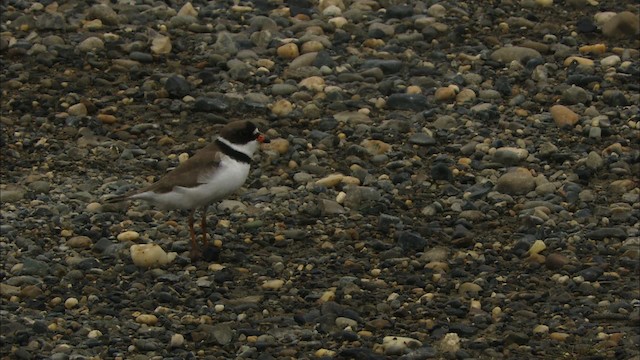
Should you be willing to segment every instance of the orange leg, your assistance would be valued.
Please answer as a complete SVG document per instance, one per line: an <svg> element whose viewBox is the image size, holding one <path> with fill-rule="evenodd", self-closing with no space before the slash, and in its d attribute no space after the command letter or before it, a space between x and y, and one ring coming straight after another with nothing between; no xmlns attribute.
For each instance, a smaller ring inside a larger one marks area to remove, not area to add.
<svg viewBox="0 0 640 360"><path fill-rule="evenodd" d="M205 247L208 243L207 239L206 220L208 206L205 205L202 209L201 227L202 235L202 242Z"/></svg>
<svg viewBox="0 0 640 360"><path fill-rule="evenodd" d="M189 227L191 239L191 246L190 257L193 259L200 257L201 253L199 247L199 246L196 241L196 238L194 228L194 217L195 209L190 212L189 217Z"/></svg>

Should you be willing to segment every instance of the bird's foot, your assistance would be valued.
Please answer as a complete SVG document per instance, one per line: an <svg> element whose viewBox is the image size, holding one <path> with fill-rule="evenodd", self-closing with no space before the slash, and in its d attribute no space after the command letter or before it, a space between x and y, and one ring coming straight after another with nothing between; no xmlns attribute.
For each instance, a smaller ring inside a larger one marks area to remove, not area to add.
<svg viewBox="0 0 640 360"><path fill-rule="evenodd" d="M200 247L194 247L196 246L192 247L189 253L189 256L192 262L194 262L201 259L203 255L203 253Z"/></svg>
<svg viewBox="0 0 640 360"><path fill-rule="evenodd" d="M220 253L220 248L217 247L211 244L207 243L202 248L202 258L206 261L211 262L216 261L219 259Z"/></svg>
<svg viewBox="0 0 640 360"><path fill-rule="evenodd" d="M210 244L205 244L202 246L192 247L189 256L192 262L198 261L199 260L203 260L209 262L218 261L220 254L220 249L217 247Z"/></svg>

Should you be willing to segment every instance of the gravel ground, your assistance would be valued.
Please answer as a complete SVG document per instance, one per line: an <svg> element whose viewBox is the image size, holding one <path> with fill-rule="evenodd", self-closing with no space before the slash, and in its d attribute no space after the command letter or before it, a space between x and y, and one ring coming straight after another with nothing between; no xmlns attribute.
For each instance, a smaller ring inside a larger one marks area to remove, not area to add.
<svg viewBox="0 0 640 360"><path fill-rule="evenodd" d="M320 0L233 2L122 0L108 2L7 0L0 2L1 99L0 350L1 359L292 359L315 358L372 359L640 359L640 45L637 1L579 0L426 1ZM257 156L249 179L241 191L209 213L210 236L220 248L215 261L190 262L186 213L160 211L144 203L104 204L104 196L149 184L209 141L224 122L253 118L273 140ZM143 268L135 250L145 243L163 250L152 258L161 264Z"/></svg>

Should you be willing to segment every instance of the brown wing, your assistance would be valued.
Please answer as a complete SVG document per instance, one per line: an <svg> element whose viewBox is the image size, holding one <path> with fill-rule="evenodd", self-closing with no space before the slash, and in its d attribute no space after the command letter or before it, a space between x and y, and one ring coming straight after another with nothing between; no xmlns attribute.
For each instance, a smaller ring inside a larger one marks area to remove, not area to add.
<svg viewBox="0 0 640 360"><path fill-rule="evenodd" d="M217 145L213 143L200 150L193 156L153 184L137 192L153 191L157 193L163 193L170 192L175 186L188 187L193 187L199 184L200 175L204 173L210 173L220 162L222 154Z"/></svg>

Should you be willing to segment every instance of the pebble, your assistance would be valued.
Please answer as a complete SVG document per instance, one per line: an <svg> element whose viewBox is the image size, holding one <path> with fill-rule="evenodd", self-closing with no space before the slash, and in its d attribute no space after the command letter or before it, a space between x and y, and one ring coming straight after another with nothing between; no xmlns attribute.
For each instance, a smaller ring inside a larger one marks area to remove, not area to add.
<svg viewBox="0 0 640 360"><path fill-rule="evenodd" d="M284 44L277 48L277 55L282 58L287 59L293 59L297 58L300 54L298 47L295 43L286 43L288 44Z"/></svg>
<svg viewBox="0 0 640 360"><path fill-rule="evenodd" d="M136 315L135 321L138 323L153 326L157 324L158 323L158 319L155 315L151 314L141 314L137 316Z"/></svg>
<svg viewBox="0 0 640 360"><path fill-rule="evenodd" d="M86 236L74 236L67 240L67 245L72 248L84 248L86 249L91 247L92 245L92 239Z"/></svg>
<svg viewBox="0 0 640 360"><path fill-rule="evenodd" d="M165 265L173 261L177 257L175 252L166 253L162 247L156 244L135 244L130 247L130 253L133 263L137 266L145 268L151 268Z"/></svg>
<svg viewBox="0 0 640 360"><path fill-rule="evenodd" d="M419 340L408 337L396 336L385 336L382 341L382 347L384 354L389 356L398 355L402 355L408 353L412 350L416 349L422 346L422 344Z"/></svg>
<svg viewBox="0 0 640 360"><path fill-rule="evenodd" d="M556 125L561 128L566 127L573 126L577 123L579 119L579 115L569 108L565 106L561 105L555 105L550 108L551 115Z"/></svg>
<svg viewBox="0 0 640 360"><path fill-rule="evenodd" d="M181 334L174 334L171 336L170 343L170 347L173 348L179 348L183 347L185 343L185 339L183 335Z"/></svg>
<svg viewBox="0 0 640 360"><path fill-rule="evenodd" d="M502 47L492 52L490 56L491 59L497 61L504 63L510 63L513 61L517 61L523 63L525 59L538 58L542 55L537 51L533 49L519 46L508 46L506 47Z"/></svg>
<svg viewBox="0 0 640 360"><path fill-rule="evenodd" d="M71 298L66 299L64 303L64 307L67 309L72 309L76 307L77 306L79 302L77 298L69 297Z"/></svg>
<svg viewBox="0 0 640 360"><path fill-rule="evenodd" d="M261 286L265 289L272 290L277 290L281 288L285 284L284 280L278 279L274 279L272 280L268 280L264 282Z"/></svg>
<svg viewBox="0 0 640 360"><path fill-rule="evenodd" d="M130 241L134 241L140 238L140 234L138 232L129 230L121 233L117 235L117 240L123 242Z"/></svg>
<svg viewBox="0 0 640 360"><path fill-rule="evenodd" d="M518 167L510 170L498 178L496 185L496 190L500 192L512 195L519 195L527 193L535 188L535 179L527 168Z"/></svg>

